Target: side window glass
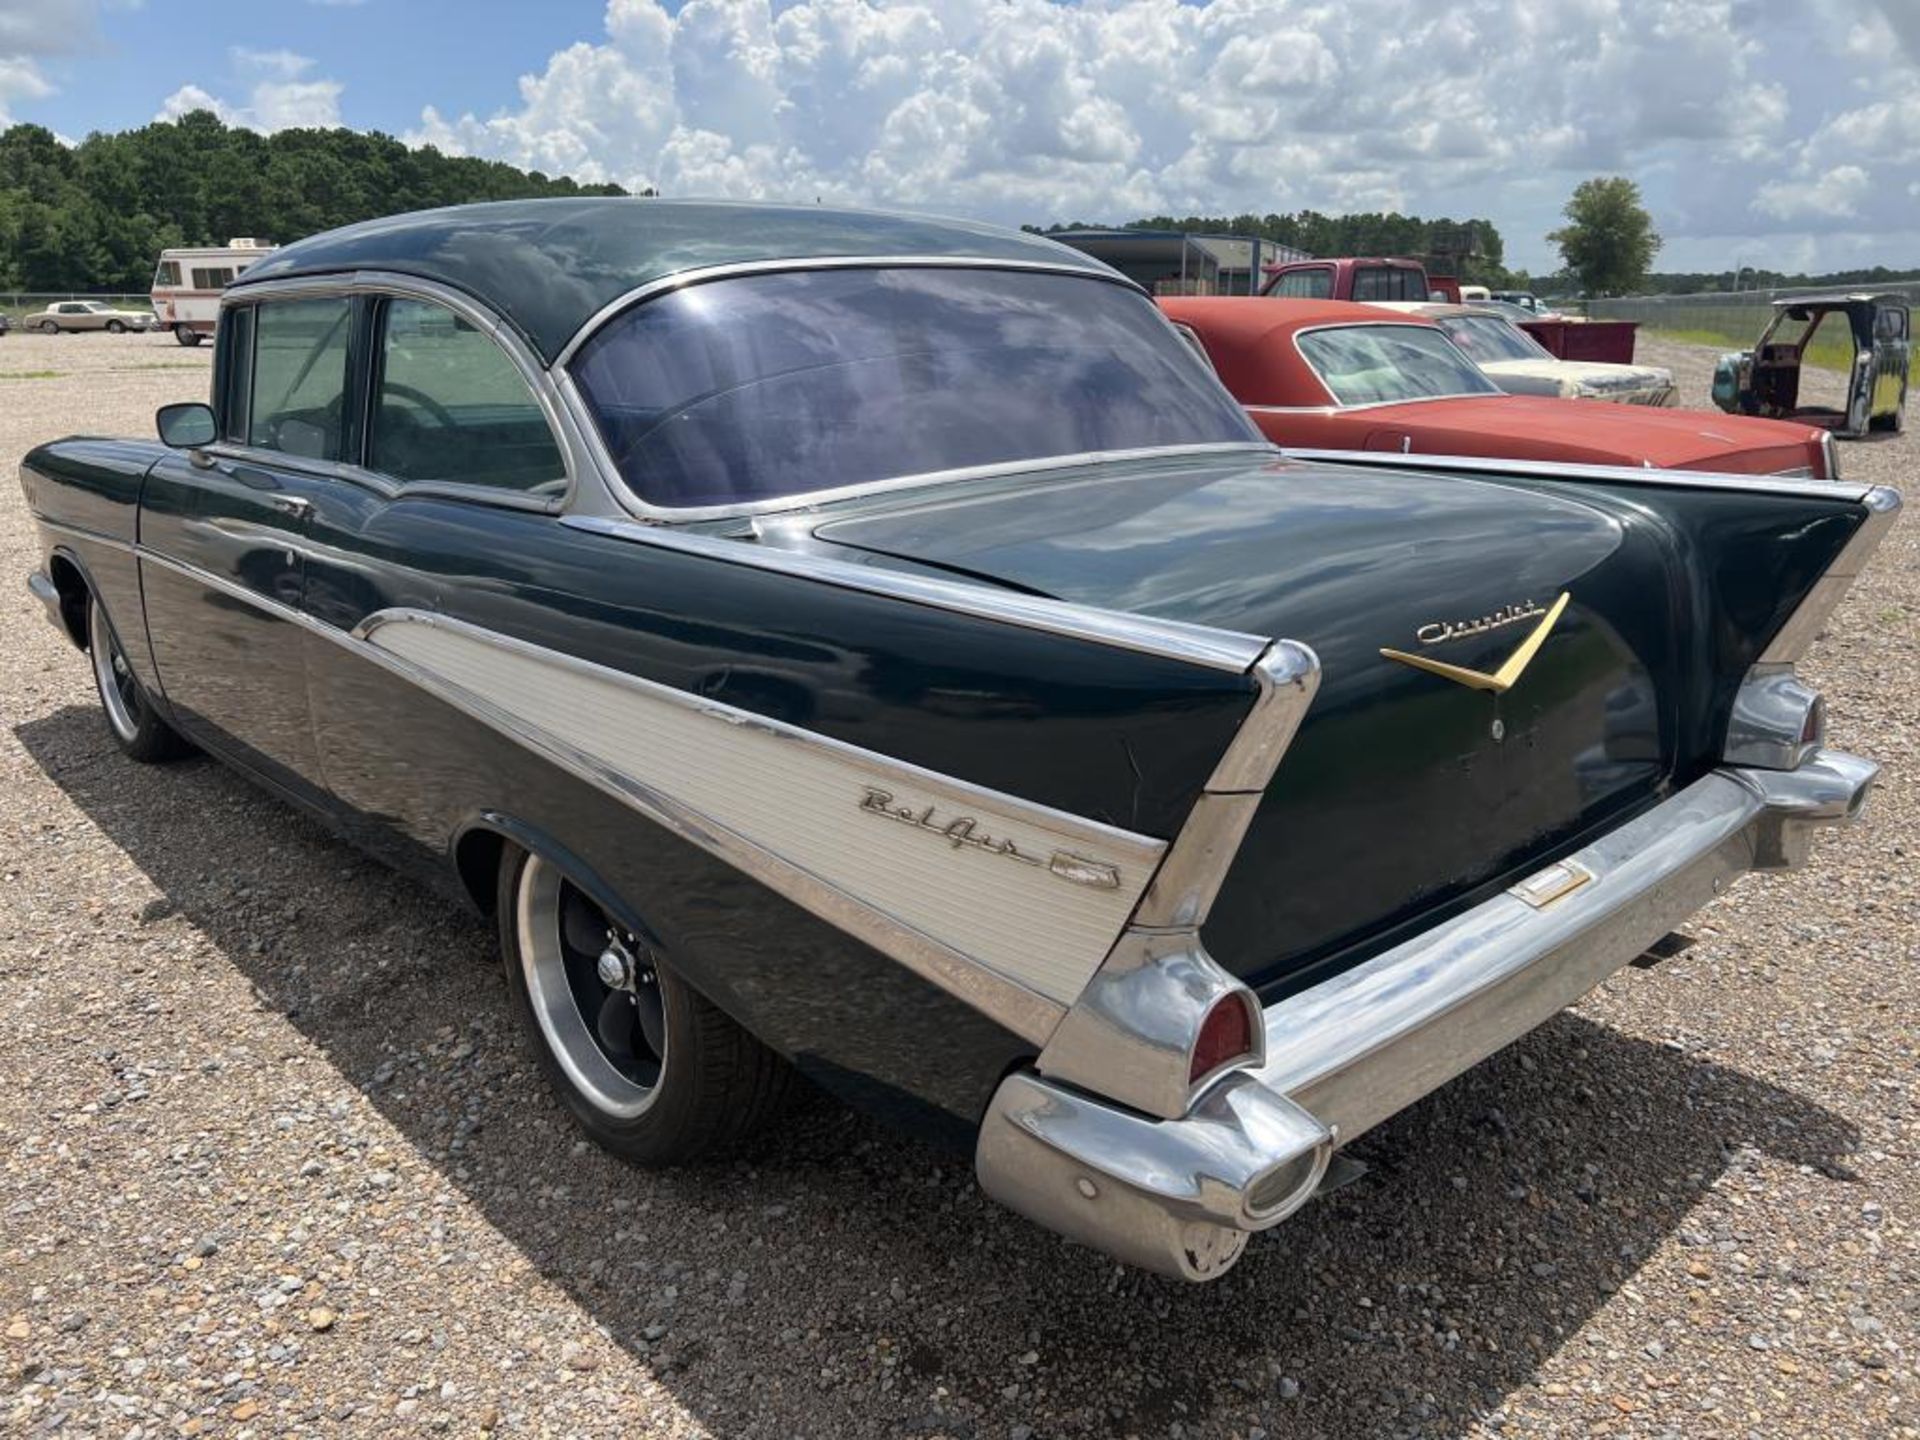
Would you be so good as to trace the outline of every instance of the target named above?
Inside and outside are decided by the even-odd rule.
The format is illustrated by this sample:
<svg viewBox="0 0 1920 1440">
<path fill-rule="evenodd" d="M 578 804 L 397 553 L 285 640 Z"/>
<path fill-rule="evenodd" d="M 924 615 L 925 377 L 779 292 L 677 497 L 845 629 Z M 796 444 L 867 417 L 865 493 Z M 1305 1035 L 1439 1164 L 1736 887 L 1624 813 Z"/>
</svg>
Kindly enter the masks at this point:
<svg viewBox="0 0 1920 1440">
<path fill-rule="evenodd" d="M 252 445 L 310 459 L 338 459 L 344 418 L 350 306 L 345 296 L 264 303 L 254 308 L 253 359 L 246 441 Z"/>
<path fill-rule="evenodd" d="M 565 464 L 542 410 L 514 362 L 491 337 L 443 305 L 409 299 L 392 299 L 383 306 L 378 386 L 370 426 L 370 468 L 404 482 L 442 482 L 557 496 L 565 490 Z"/>
</svg>

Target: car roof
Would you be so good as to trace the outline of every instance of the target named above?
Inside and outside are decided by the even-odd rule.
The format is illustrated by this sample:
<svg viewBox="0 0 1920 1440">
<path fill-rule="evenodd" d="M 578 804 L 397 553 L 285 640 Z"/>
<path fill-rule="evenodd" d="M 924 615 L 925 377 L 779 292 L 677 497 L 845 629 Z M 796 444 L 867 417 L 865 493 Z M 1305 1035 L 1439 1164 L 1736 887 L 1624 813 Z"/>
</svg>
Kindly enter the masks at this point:
<svg viewBox="0 0 1920 1440">
<path fill-rule="evenodd" d="M 1863 303 L 1887 304 L 1907 307 L 1911 303 L 1907 297 L 1898 294 L 1879 292 L 1830 292 L 1819 294 L 1777 298 L 1770 302 L 1774 308 L 1781 309 L 1799 306 L 1845 305 Z"/>
<path fill-rule="evenodd" d="M 1094 258 L 1036 235 L 966 221 L 810 206 L 746 204 L 630 197 L 573 197 L 486 203 L 404 214 L 344 227 L 266 253 L 229 288 L 234 299 L 273 279 L 358 271 L 387 271 L 434 281 L 465 291 L 510 320 L 549 362 L 601 310 L 640 286 L 708 266 L 845 257 L 957 257 L 975 261 L 1048 264 L 1115 281 L 1121 276 Z"/>
</svg>

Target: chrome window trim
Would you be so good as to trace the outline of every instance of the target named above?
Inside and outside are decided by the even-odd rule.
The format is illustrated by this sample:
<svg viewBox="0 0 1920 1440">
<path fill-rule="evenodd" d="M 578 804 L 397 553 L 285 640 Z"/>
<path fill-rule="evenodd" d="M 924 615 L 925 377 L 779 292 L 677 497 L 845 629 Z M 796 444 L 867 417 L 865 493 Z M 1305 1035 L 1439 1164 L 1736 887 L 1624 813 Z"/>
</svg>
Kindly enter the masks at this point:
<svg viewBox="0 0 1920 1440">
<path fill-rule="evenodd" d="M 1289 342 L 1298 358 L 1328 397 L 1332 407 L 1342 411 L 1371 409 L 1386 405 L 1426 403 L 1433 400 L 1484 398 L 1506 394 L 1479 369 L 1478 365 L 1432 322 L 1409 317 L 1398 321 L 1384 317 L 1375 319 L 1339 321 L 1299 327 L 1290 333 Z M 1393 400 L 1348 404 L 1340 400 L 1333 388 L 1300 347 L 1300 339 L 1305 336 L 1334 330 L 1392 328 L 1432 331 L 1450 348 L 1454 349 L 1468 368 L 1481 376 L 1487 386 L 1485 391 L 1456 392 L 1442 395 L 1405 397 Z"/>
<path fill-rule="evenodd" d="M 749 539 L 604 517 L 569 514 L 559 523 L 587 532 L 790 575 L 966 615 L 1232 673 L 1248 672 L 1270 645 L 1264 637 L 1067 602 L 979 584 L 857 564 L 804 551 L 771 547 Z"/>
<path fill-rule="evenodd" d="M 1364 465 L 1410 471 L 1431 470 L 1471 471 L 1517 478 L 1588 480 L 1683 489 L 1720 489 L 1872 503 L 1869 498 L 1879 487 L 1821 480 L 1796 480 L 1785 477 L 1651 467 L 1539 461 L 1513 458 L 1281 447 L 1286 458 L 1303 461 Z"/>
<path fill-rule="evenodd" d="M 948 254 L 895 255 L 879 254 L 852 254 L 837 256 L 797 257 L 743 261 L 691 268 L 645 282 L 617 296 L 591 315 L 569 338 L 551 363 L 552 370 L 566 368 L 576 354 L 607 322 L 635 306 L 658 295 L 717 280 L 764 274 L 837 269 L 911 268 L 989 269 L 1061 274 L 1113 284 L 1146 295 L 1146 290 L 1118 272 L 1068 261 L 1019 260 Z"/>
<path fill-rule="evenodd" d="M 507 355 L 542 414 L 565 468 L 566 490 L 558 496 L 533 496 L 529 491 L 448 481 L 404 481 L 347 461 L 313 462 L 261 447 L 224 442 L 207 450 L 262 464 L 288 464 L 288 468 L 359 484 L 391 499 L 417 493 L 558 513 L 567 508 L 581 489 L 581 477 L 588 468 L 600 471 L 590 448 L 584 444 L 574 417 L 556 390 L 553 378 L 520 334 L 505 319 L 465 292 L 447 285 L 394 272 L 363 270 L 323 275 L 297 276 L 236 286 L 223 293 L 222 310 L 280 299 L 367 296 L 410 299 L 443 306 L 475 326 Z"/>
<path fill-rule="evenodd" d="M 996 260 L 962 256 L 845 256 L 740 263 L 698 268 L 646 283 L 608 303 L 575 332 L 548 369 L 556 397 L 567 410 L 608 491 L 627 514 L 658 523 L 698 522 L 796 511 L 853 498 L 977 478 L 1158 456 L 1271 449 L 1261 440 L 1215 442 L 1082 453 L 918 473 L 757 500 L 693 506 L 666 506 L 648 500 L 628 486 L 569 367 L 577 351 L 609 322 L 647 300 L 697 284 L 762 274 L 834 269 L 880 269 L 895 268 L 997 270 L 1055 274 L 1116 285 L 1145 296 L 1146 291 L 1122 275 L 1059 262 Z"/>
</svg>

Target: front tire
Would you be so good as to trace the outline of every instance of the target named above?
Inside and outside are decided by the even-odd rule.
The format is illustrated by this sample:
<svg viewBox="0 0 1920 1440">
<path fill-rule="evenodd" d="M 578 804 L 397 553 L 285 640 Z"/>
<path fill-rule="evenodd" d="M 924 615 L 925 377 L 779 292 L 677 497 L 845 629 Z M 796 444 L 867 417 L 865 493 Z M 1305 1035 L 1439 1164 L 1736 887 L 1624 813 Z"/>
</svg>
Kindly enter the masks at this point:
<svg viewBox="0 0 1920 1440">
<path fill-rule="evenodd" d="M 510 846 L 501 866 L 497 896 L 501 948 L 510 994 L 544 1074 L 583 1130 L 605 1149 L 640 1164 L 659 1165 L 689 1161 L 743 1138 L 778 1113 L 793 1087 L 792 1069 L 679 978 L 644 941 L 615 921 L 553 862 Z"/>
<path fill-rule="evenodd" d="M 127 326 L 122 322 L 118 320 L 112 320 L 107 323 L 106 328 L 108 332 L 117 335 L 126 333 Z"/>
<path fill-rule="evenodd" d="M 201 334 L 188 325 L 178 323 L 174 328 L 174 336 L 178 344 L 184 347 L 194 347 L 201 343 Z"/>
<path fill-rule="evenodd" d="M 110 734 L 123 752 L 140 763 L 159 763 L 191 754 L 192 747 L 157 713 L 133 671 L 104 607 L 90 594 L 87 607 L 88 648 L 97 689 Z"/>
</svg>

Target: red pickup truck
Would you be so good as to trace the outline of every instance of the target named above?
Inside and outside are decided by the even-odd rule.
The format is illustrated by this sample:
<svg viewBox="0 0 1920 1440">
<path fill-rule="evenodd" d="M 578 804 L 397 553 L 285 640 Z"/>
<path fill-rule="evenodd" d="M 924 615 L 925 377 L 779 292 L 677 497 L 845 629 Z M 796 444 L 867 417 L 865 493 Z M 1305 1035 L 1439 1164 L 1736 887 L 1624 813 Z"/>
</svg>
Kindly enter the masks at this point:
<svg viewBox="0 0 1920 1440">
<path fill-rule="evenodd" d="M 1449 277 L 1429 276 L 1420 262 L 1405 258 L 1347 257 L 1288 262 L 1265 267 L 1269 278 L 1261 293 L 1266 297 L 1370 302 L 1385 301 L 1462 301 L 1458 280 Z M 1517 322 L 1558 359 L 1623 364 L 1633 363 L 1636 322 L 1555 319 Z"/>
</svg>

